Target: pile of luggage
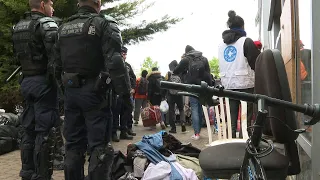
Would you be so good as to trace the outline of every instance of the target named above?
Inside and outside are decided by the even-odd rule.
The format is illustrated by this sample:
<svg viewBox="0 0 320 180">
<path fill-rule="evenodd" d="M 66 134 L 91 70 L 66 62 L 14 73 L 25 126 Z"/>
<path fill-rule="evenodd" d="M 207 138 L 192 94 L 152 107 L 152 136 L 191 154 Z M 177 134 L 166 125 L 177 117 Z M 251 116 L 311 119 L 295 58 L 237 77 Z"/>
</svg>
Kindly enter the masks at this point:
<svg viewBox="0 0 320 180">
<path fill-rule="evenodd" d="M 4 111 L 2 109 L 0 116 L 0 155 L 13 151 L 19 148 L 20 141 L 21 137 L 21 129 L 18 116 L 16 114 L 10 113 L 4 113 Z"/>
</svg>

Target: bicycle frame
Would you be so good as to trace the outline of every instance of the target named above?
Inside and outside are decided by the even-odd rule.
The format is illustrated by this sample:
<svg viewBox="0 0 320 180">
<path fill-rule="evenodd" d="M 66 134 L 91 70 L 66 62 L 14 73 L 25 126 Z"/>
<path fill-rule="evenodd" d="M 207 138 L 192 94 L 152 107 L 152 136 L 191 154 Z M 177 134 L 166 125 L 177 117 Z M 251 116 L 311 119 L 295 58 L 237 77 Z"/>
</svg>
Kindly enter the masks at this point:
<svg viewBox="0 0 320 180">
<path fill-rule="evenodd" d="M 246 150 L 244 158 L 243 163 L 240 169 L 240 175 L 239 180 L 267 180 L 267 176 L 266 175 L 262 164 L 261 163 L 260 159 L 252 155 Z M 258 112 L 256 120 L 254 124 L 254 127 L 253 132 L 251 137 L 250 135 L 250 142 L 252 142 L 252 144 L 248 147 L 255 149 L 259 147 L 260 142 L 262 135 L 262 127 L 264 126 L 266 117 L 267 117 L 268 112 L 265 108 L 265 103 L 264 99 L 259 99 L 258 102 Z M 251 169 L 251 173 L 250 175 L 250 171 Z M 252 146 L 254 147 L 249 147 Z"/>
<path fill-rule="evenodd" d="M 267 116 L 268 112 L 265 107 L 268 106 L 280 106 L 298 112 L 304 113 L 304 114 L 312 117 L 312 119 L 304 122 L 305 125 L 314 125 L 320 121 L 320 104 L 311 105 L 307 104 L 301 105 L 295 104 L 291 102 L 269 97 L 264 95 L 246 93 L 228 90 L 224 90 L 222 86 L 218 88 L 208 87 L 208 84 L 204 82 L 201 82 L 201 85 L 196 85 L 177 83 L 162 81 L 160 83 L 160 87 L 167 89 L 173 89 L 188 92 L 186 93 L 179 93 L 184 95 L 191 96 L 204 100 L 202 103 L 206 102 L 213 101 L 212 96 L 225 97 L 249 102 L 258 103 L 258 113 L 254 127 L 252 136 L 250 138 L 249 144 L 249 148 L 254 149 L 258 148 L 261 140 L 264 123 Z M 266 174 L 262 165 L 259 158 L 251 154 L 246 150 L 242 166 L 241 165 L 239 180 L 267 180 Z"/>
</svg>

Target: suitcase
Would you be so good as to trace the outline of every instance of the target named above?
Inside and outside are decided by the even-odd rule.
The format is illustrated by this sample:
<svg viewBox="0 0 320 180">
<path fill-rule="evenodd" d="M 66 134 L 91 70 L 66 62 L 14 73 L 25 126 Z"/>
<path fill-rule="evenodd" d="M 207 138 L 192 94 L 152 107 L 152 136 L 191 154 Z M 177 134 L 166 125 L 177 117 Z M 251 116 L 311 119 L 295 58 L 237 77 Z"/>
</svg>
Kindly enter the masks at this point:
<svg viewBox="0 0 320 180">
<path fill-rule="evenodd" d="M 150 127 L 154 126 L 160 122 L 161 120 L 161 112 L 159 106 L 148 106 L 143 109 L 142 108 L 141 114 L 142 122 L 144 127 Z"/>
</svg>

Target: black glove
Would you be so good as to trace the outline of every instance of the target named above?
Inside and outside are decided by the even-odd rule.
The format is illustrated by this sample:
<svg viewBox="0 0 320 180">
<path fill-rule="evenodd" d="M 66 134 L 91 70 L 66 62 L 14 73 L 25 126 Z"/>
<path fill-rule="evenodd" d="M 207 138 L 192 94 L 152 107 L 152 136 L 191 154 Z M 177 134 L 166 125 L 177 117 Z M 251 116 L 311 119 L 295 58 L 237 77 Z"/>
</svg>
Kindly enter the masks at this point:
<svg viewBox="0 0 320 180">
<path fill-rule="evenodd" d="M 133 110 L 133 104 L 131 99 L 131 95 L 129 94 L 125 94 L 122 96 L 123 104 L 126 108 L 127 108 L 131 110 Z"/>
</svg>

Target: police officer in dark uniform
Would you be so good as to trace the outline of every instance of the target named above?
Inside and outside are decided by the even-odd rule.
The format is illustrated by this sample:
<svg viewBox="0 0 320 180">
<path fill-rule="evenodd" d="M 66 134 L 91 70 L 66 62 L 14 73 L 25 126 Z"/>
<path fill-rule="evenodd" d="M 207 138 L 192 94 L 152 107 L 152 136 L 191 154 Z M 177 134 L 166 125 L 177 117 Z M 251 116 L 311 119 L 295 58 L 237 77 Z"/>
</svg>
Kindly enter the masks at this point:
<svg viewBox="0 0 320 180">
<path fill-rule="evenodd" d="M 84 174 L 85 153 L 88 149 L 90 155 L 88 173 L 88 180 L 95 180 L 110 179 L 112 160 L 113 162 L 113 149 L 109 141 L 111 133 L 111 129 L 112 115 L 109 101 L 111 100 L 107 92 L 114 89 L 117 94 L 122 97 L 126 105 L 131 106 L 130 101 L 130 80 L 121 55 L 122 40 L 120 30 L 114 19 L 108 16 L 99 14 L 101 7 L 101 0 L 78 0 L 79 11 L 76 14 L 68 18 L 66 22 L 59 27 L 56 46 L 55 44 L 56 60 L 55 66 L 56 74 L 61 74 L 61 80 L 65 88 L 65 107 L 64 136 L 66 140 L 65 180 L 84 180 Z M 59 79 L 59 75 L 55 76 Z"/>
<path fill-rule="evenodd" d="M 112 141 L 116 142 L 120 141 L 118 137 L 117 132 L 118 128 L 121 132 L 120 133 L 120 139 L 131 140 L 134 138 L 132 137 L 137 135 L 133 132 L 132 127 L 133 124 L 132 115 L 133 108 L 128 108 L 128 106 L 124 104 L 123 105 L 123 100 L 120 96 L 116 96 L 116 101 L 114 104 L 112 109 L 113 117 L 112 137 Z M 131 86 L 131 92 L 130 90 L 132 105 L 133 103 L 133 98 L 134 90 L 136 86 L 136 77 L 130 64 L 125 61 L 126 59 L 127 54 L 128 50 L 126 47 L 122 47 L 121 52 L 121 54 L 125 62 L 125 65 L 129 74 Z M 120 128 L 119 125 L 119 120 L 120 122 Z M 120 115 L 120 120 L 119 118 Z"/>
<path fill-rule="evenodd" d="M 21 82 L 21 91 L 25 101 L 26 105 L 21 116 L 21 124 L 23 128 L 23 136 L 21 142 L 21 155 L 22 167 L 20 174 L 23 180 L 37 179 L 46 180 L 50 180 L 52 175 L 52 155 L 53 139 L 50 137 L 52 128 L 59 122 L 58 106 L 57 93 L 57 89 L 52 78 L 50 78 L 47 67 L 52 57 L 52 49 L 58 27 L 54 20 L 51 18 L 53 14 L 53 2 L 50 0 L 29 0 L 29 4 L 31 12 L 25 14 L 25 18 L 20 20 L 15 26 L 13 32 L 13 42 L 14 52 L 21 65 L 22 69 L 23 78 Z"/>
<path fill-rule="evenodd" d="M 126 47 L 122 47 L 122 50 L 121 54 L 125 62 L 126 67 L 129 74 L 131 85 L 131 92 L 130 90 L 131 96 L 131 101 L 134 105 L 134 101 L 133 94 L 135 93 L 136 83 L 136 75 L 135 75 L 133 70 L 131 66 L 126 60 L 128 50 Z M 124 114 L 123 118 L 127 120 L 124 121 L 126 121 L 127 133 L 132 136 L 136 136 L 136 132 L 135 134 L 132 129 L 133 121 L 132 113 L 133 109 L 126 109 L 125 113 Z"/>
</svg>

